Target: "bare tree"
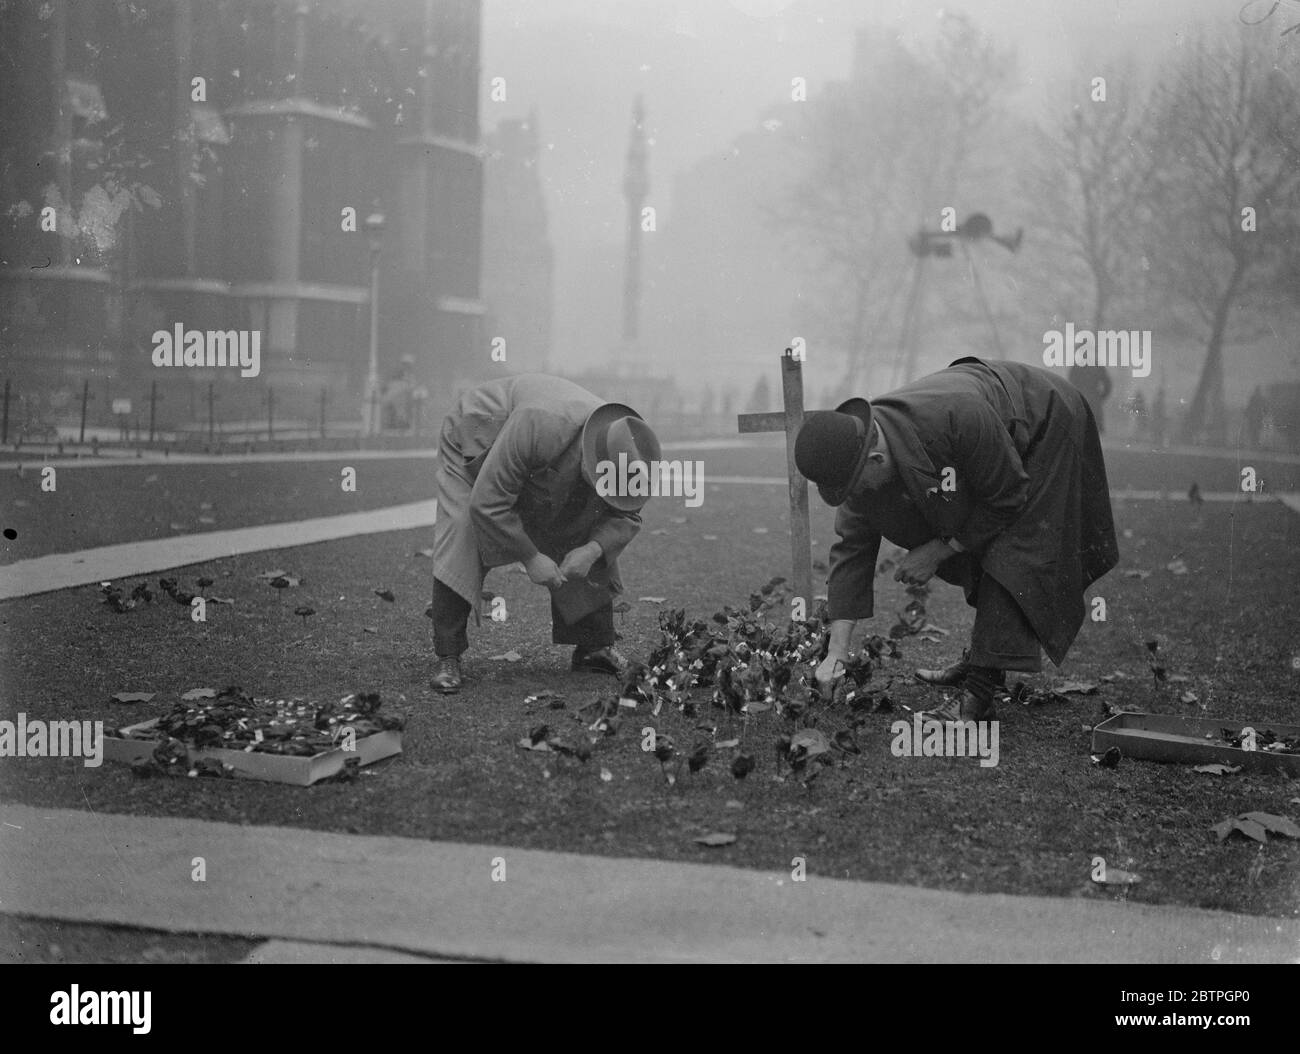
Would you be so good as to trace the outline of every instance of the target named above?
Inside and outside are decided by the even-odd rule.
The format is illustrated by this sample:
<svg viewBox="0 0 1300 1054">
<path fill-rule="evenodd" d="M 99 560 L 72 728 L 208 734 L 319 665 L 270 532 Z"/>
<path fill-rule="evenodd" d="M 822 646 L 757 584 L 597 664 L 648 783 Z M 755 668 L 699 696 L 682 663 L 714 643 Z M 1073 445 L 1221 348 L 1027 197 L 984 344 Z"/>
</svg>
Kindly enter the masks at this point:
<svg viewBox="0 0 1300 1054">
<path fill-rule="evenodd" d="M 1183 440 L 1225 441 L 1224 348 L 1234 307 L 1246 296 L 1271 283 L 1300 234 L 1300 54 L 1244 27 L 1233 39 L 1211 42 L 1202 39 L 1191 43 L 1157 90 L 1156 164 L 1151 181 L 1152 218 L 1150 256 L 1162 285 L 1193 307 L 1206 332 L 1206 355 L 1183 428 Z"/>
<path fill-rule="evenodd" d="M 1062 271 L 1075 289 L 1076 304 L 1089 303 L 1091 328 L 1102 330 L 1116 301 L 1141 282 L 1141 241 L 1138 232 L 1148 211 L 1146 197 L 1154 159 L 1149 146 L 1152 135 L 1151 113 L 1133 61 L 1128 58 L 1101 71 L 1103 98 L 1097 98 L 1093 78 L 1082 72 L 1068 81 L 1069 110 L 1058 126 L 1043 133 L 1041 154 L 1029 170 L 1028 189 L 1035 206 L 1035 222 L 1065 258 Z"/>
<path fill-rule="evenodd" d="M 1014 78 L 1013 56 L 994 48 L 972 23 L 960 16 L 946 16 L 937 45 L 929 54 L 913 54 L 889 35 L 859 32 L 852 77 L 802 106 L 803 119 L 795 137 L 799 175 L 769 210 L 769 220 L 787 235 L 797 261 L 811 274 L 801 324 L 847 356 L 846 389 L 852 389 L 878 332 L 899 333 L 895 310 L 902 307 L 905 281 L 915 262 L 906 245 L 915 223 L 938 220 L 940 207 L 954 203 L 958 176 L 976 152 L 996 97 Z"/>
</svg>

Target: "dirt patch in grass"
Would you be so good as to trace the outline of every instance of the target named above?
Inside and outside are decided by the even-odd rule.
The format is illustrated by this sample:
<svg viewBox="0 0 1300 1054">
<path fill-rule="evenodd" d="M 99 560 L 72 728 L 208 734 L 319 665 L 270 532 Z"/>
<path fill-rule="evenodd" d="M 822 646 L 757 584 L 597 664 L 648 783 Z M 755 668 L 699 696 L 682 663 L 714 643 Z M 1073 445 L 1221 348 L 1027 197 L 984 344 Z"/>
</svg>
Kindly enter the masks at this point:
<svg viewBox="0 0 1300 1054">
<path fill-rule="evenodd" d="M 130 928 L 0 915 L 0 963 L 51 964 L 165 963 L 174 964 L 210 963 L 233 963 L 245 958 L 261 941 L 210 934 L 175 934 Z"/>
</svg>

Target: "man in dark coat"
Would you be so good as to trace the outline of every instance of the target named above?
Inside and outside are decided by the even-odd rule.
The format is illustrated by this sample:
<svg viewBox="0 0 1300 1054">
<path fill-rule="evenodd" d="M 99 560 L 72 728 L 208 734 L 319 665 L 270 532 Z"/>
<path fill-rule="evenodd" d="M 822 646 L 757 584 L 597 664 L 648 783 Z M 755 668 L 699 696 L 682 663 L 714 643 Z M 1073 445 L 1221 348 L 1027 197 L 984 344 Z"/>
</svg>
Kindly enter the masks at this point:
<svg viewBox="0 0 1300 1054">
<path fill-rule="evenodd" d="M 484 578 L 489 568 L 521 562 L 532 582 L 552 590 L 553 643 L 574 645 L 573 669 L 621 674 L 628 664 L 614 648 L 613 598 L 622 590 L 616 558 L 639 531 L 646 493 L 621 494 L 597 482 L 607 463 L 658 463 L 661 449 L 652 430 L 629 406 L 606 402 L 567 379 L 539 374 L 520 374 L 489 382 L 467 391 L 444 423 L 440 437 L 432 615 L 437 666 L 431 685 L 443 694 L 457 692 L 461 685 L 460 655 L 468 648 L 467 625 L 471 609 L 476 613 Z"/>
<path fill-rule="evenodd" d="M 796 466 L 838 510 L 828 586 L 831 638 L 827 657 L 817 671 L 818 682 L 831 682 L 841 673 L 855 620 L 872 617 L 875 568 L 882 537 L 909 550 L 894 578 L 919 585 L 935 576 L 962 587 L 976 614 L 970 647 L 962 660 L 943 671 L 917 671 L 925 683 L 963 688 L 961 698 L 935 714 L 946 719 L 985 720 L 994 716 L 993 697 L 1007 670 L 1041 671 L 1041 647 L 1060 666 L 1085 617 L 1084 590 L 1119 562 L 1105 469 L 1095 420 L 1083 395 L 1065 379 L 1042 368 L 1011 362 L 965 358 L 873 401 L 853 398 L 833 411 L 808 413 L 796 440 Z"/>
</svg>

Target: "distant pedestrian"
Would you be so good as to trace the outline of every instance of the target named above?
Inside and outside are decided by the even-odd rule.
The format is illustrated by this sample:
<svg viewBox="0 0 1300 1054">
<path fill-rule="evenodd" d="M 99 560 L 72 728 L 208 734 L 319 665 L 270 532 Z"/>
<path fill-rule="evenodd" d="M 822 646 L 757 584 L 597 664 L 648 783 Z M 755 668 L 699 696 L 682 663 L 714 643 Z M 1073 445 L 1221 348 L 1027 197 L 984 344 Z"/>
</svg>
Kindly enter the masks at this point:
<svg viewBox="0 0 1300 1054">
<path fill-rule="evenodd" d="M 1165 388 L 1161 386 L 1158 391 L 1152 406 L 1151 419 L 1152 441 L 1154 446 L 1158 449 L 1163 449 L 1165 442 L 1165 433 L 1167 425 L 1166 400 Z"/>
<path fill-rule="evenodd" d="M 1256 385 L 1245 408 L 1243 422 L 1243 444 L 1246 449 L 1253 450 L 1259 448 L 1267 410 L 1267 403 L 1260 387 Z"/>
<path fill-rule="evenodd" d="M 1133 416 L 1133 437 L 1138 440 L 1142 440 L 1147 434 L 1149 422 L 1145 399 L 1141 391 L 1136 391 L 1130 402 L 1130 411 Z"/>
</svg>

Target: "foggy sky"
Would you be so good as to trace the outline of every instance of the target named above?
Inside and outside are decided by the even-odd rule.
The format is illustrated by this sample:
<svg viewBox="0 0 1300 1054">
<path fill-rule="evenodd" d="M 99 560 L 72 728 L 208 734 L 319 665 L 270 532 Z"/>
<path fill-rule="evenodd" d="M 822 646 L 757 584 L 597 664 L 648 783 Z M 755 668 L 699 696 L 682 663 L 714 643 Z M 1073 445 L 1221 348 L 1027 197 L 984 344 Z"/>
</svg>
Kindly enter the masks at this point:
<svg viewBox="0 0 1300 1054">
<path fill-rule="evenodd" d="M 601 349 L 574 346 L 572 319 L 584 310 L 589 290 L 572 280 L 577 262 L 596 245 L 621 245 L 624 211 L 621 189 L 632 99 L 638 93 L 645 95 L 650 140 L 650 201 L 668 221 L 673 177 L 707 155 L 723 151 L 734 137 L 757 126 L 766 107 L 788 99 L 791 76 L 806 76 L 811 99 L 825 82 L 847 76 L 855 28 L 864 24 L 891 27 L 909 47 L 931 40 L 942 4 L 906 0 L 484 0 L 482 127 L 489 132 L 501 118 L 524 116 L 536 108 L 545 149 L 541 165 L 556 256 L 556 316 L 554 368 L 578 367 L 600 359 Z M 999 44 L 1017 49 L 1021 83 L 1010 104 L 1028 118 L 1040 115 L 1052 87 L 1078 65 L 1129 51 L 1154 63 L 1199 24 L 1233 28 L 1243 0 L 965 0 L 948 8 L 968 14 Z M 1300 5 L 1290 0 L 1273 17 L 1277 32 L 1300 19 Z M 486 88 L 496 75 L 507 78 L 507 102 L 490 102 Z M 1266 14 L 1269 4 L 1258 0 L 1247 16 Z"/>
</svg>

